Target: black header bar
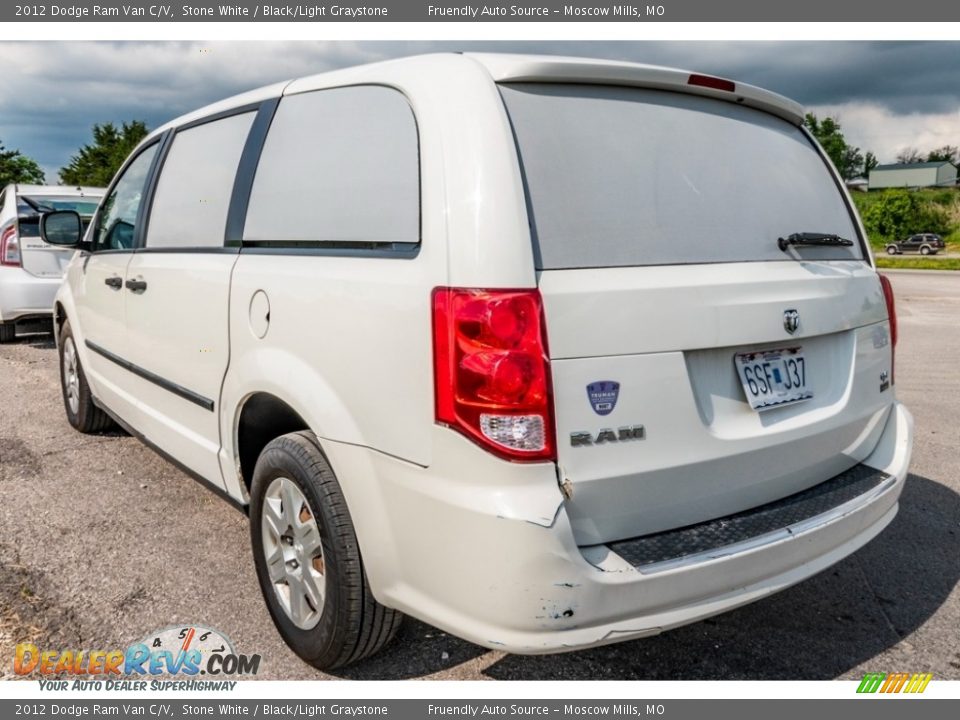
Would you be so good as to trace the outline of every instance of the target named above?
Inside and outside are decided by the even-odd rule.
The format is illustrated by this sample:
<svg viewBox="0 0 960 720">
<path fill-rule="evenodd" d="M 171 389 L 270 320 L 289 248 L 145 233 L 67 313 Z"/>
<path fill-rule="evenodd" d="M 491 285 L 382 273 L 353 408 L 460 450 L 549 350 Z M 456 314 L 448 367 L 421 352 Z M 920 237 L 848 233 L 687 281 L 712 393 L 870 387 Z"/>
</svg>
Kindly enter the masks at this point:
<svg viewBox="0 0 960 720">
<path fill-rule="evenodd" d="M 767 0 L 656 0 L 652 2 L 614 3 L 601 0 L 521 0 L 509 3 L 455 2 L 451 0 L 382 0 L 331 2 L 265 2 L 254 0 L 234 0 L 230 2 L 194 2 L 101 0 L 95 3 L 83 0 L 39 3 L 5 4 L 0 8 L 0 22 L 431 22 L 605 22 L 628 23 L 677 22 L 943 22 L 960 21 L 960 3 L 946 3 L 941 0 L 912 0 L 908 3 L 894 0 L 808 0 L 802 3 L 771 2 Z"/>
</svg>

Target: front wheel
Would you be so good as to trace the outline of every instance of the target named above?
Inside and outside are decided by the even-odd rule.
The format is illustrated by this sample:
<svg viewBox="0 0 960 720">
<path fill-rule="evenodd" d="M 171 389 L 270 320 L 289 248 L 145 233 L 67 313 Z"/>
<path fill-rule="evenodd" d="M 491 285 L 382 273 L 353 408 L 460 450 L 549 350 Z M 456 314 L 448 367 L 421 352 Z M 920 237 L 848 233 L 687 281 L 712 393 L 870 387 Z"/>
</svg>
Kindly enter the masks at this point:
<svg viewBox="0 0 960 720">
<path fill-rule="evenodd" d="M 303 660 L 320 669 L 327 670 L 350 664 L 376 653 L 395 636 L 404 615 L 375 601 L 366 579 L 357 539 L 340 485 L 314 437 L 308 432 L 295 432 L 273 440 L 265 447 L 256 465 L 251 490 L 251 538 L 258 579 L 271 615 L 283 639 Z"/>
<path fill-rule="evenodd" d="M 886 251 L 888 255 L 894 255 L 898 254 L 898 250 L 896 246 L 891 246 L 886 247 Z"/>
<path fill-rule="evenodd" d="M 13 341 L 16 336 L 16 330 L 14 321 L 7 323 L 0 323 L 0 343 L 8 343 Z"/>
<path fill-rule="evenodd" d="M 66 321 L 61 329 L 59 338 L 60 374 L 64 406 L 68 421 L 76 430 L 86 434 L 101 432 L 112 427 L 113 422 L 109 416 L 95 404 L 81 364 L 69 321 Z"/>
</svg>

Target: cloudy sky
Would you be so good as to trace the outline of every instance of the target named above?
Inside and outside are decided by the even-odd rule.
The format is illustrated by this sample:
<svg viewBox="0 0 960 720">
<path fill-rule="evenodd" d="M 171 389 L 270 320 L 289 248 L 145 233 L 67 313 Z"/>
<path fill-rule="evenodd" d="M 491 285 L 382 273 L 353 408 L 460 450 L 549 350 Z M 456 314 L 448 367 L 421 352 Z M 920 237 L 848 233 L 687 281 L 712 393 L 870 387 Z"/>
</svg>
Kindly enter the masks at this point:
<svg viewBox="0 0 960 720">
<path fill-rule="evenodd" d="M 56 181 L 57 172 L 89 137 L 93 123 L 142 119 L 152 128 L 175 116 L 233 94 L 284 79 L 396 56 L 441 51 L 473 50 L 574 55 L 620 59 L 673 66 L 720 75 L 755 84 L 794 98 L 816 113 L 838 117 L 850 143 L 874 152 L 882 162 L 891 161 L 900 150 L 910 146 L 923 152 L 944 145 L 960 145 L 960 42 L 682 42 L 510 42 L 209 42 L 110 42 L 0 42 L 0 141 L 35 158 L 46 171 L 48 182 Z"/>
</svg>

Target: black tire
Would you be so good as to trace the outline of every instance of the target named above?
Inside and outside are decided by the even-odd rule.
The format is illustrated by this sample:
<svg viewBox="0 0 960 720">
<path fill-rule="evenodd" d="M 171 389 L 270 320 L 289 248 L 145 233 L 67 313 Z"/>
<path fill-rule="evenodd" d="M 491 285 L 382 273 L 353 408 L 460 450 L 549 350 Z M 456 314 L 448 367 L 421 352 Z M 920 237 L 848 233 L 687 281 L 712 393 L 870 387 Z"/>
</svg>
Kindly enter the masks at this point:
<svg viewBox="0 0 960 720">
<path fill-rule="evenodd" d="M 8 323 L 0 323 L 0 343 L 8 343 L 14 341 L 16 334 L 15 322 L 10 322 Z"/>
<path fill-rule="evenodd" d="M 886 251 L 888 255 L 894 255 L 898 254 L 898 250 L 896 246 L 891 245 L 886 248 Z"/>
<path fill-rule="evenodd" d="M 354 528 L 340 485 L 314 437 L 307 431 L 285 434 L 266 445 L 257 462 L 251 488 L 250 528 L 256 570 L 262 593 L 275 624 L 288 646 L 306 662 L 322 670 L 329 670 L 350 664 L 377 653 L 396 635 L 404 616 L 400 612 L 384 607 L 374 599 L 367 581 Z M 296 512 L 302 521 L 304 512 L 316 519 L 322 545 L 322 562 L 325 591 L 319 621 L 309 629 L 299 628 L 285 609 L 271 580 L 265 549 L 263 518 L 266 492 L 279 477 L 293 481 L 309 506 Z"/>
<path fill-rule="evenodd" d="M 931 248 L 927 246 L 922 246 L 919 252 L 923 255 L 929 255 L 931 252 Z"/>
<path fill-rule="evenodd" d="M 69 424 L 81 433 L 89 434 L 102 432 L 113 427 L 113 421 L 104 411 L 95 404 L 78 355 L 75 355 L 76 395 L 76 407 L 72 407 L 72 403 L 68 396 L 67 369 L 65 363 L 65 348 L 73 347 L 73 353 L 77 352 L 69 321 L 65 321 L 61 329 L 58 344 L 60 376 L 64 407 Z"/>
</svg>

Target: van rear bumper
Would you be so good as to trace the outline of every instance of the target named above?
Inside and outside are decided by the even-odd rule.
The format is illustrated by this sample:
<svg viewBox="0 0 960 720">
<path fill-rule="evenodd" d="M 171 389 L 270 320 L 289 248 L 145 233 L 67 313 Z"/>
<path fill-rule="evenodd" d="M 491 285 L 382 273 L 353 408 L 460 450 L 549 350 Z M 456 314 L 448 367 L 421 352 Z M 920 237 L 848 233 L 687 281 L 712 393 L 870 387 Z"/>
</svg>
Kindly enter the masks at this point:
<svg viewBox="0 0 960 720">
<path fill-rule="evenodd" d="M 876 450 L 859 466 L 827 482 L 842 491 L 787 510 L 779 523 L 739 523 L 737 534 L 718 532 L 714 546 L 704 546 L 702 537 L 686 551 L 681 536 L 674 537 L 676 553 L 662 548 L 652 553 L 649 537 L 578 549 L 551 467 L 504 464 L 499 475 L 516 473 L 513 489 L 497 480 L 494 488 L 481 484 L 492 470 L 484 453 L 477 449 L 477 466 L 462 462 L 464 447 L 457 447 L 459 462 L 447 468 L 442 449 L 431 468 L 417 468 L 384 455 L 336 444 L 330 448 L 335 470 L 350 479 L 362 463 L 372 471 L 366 502 L 348 497 L 373 590 L 379 601 L 480 645 L 528 655 L 583 648 L 651 635 L 738 607 L 778 591 L 820 572 L 865 545 L 894 518 L 910 461 L 913 419 L 902 405 L 894 403 Z M 382 515 L 371 509 L 369 491 L 376 492 Z M 769 514 L 768 506 L 756 509 L 754 520 Z M 725 524 L 714 520 L 711 533 Z"/>
<path fill-rule="evenodd" d="M 55 296 L 62 281 L 62 278 L 41 278 L 31 275 L 19 267 L 0 267 L 0 321 L 9 322 L 27 318 L 48 317 L 52 315 Z"/>
</svg>

